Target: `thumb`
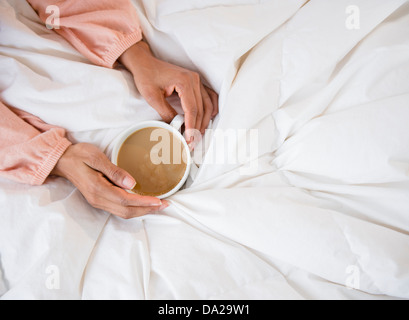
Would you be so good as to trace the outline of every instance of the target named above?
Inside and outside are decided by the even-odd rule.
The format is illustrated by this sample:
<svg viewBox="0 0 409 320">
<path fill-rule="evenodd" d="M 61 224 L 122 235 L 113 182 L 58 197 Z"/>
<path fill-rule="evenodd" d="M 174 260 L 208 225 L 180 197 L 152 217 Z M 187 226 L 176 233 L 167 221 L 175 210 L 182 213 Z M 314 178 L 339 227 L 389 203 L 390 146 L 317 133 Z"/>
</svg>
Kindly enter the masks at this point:
<svg viewBox="0 0 409 320">
<path fill-rule="evenodd" d="M 105 175 L 111 182 L 119 187 L 123 188 L 127 190 L 131 190 L 135 188 L 136 182 L 134 178 L 127 172 L 121 168 L 115 165 L 102 153 L 97 157 L 93 161 L 89 166 Z"/>
</svg>

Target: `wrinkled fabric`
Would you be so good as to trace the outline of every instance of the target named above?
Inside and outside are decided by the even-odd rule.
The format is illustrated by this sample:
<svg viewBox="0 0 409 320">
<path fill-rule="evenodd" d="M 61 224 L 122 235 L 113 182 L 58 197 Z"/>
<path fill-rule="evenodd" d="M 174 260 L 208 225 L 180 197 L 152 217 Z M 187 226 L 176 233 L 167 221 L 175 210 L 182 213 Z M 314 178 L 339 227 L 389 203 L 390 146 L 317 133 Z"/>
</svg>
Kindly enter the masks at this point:
<svg viewBox="0 0 409 320">
<path fill-rule="evenodd" d="M 33 188 L 0 180 L 0 258 L 5 290 L 1 298 L 54 299 L 304 299 L 409 299 L 409 132 L 407 128 L 409 84 L 408 2 L 401 0 L 355 0 L 354 5 L 360 9 L 360 27 L 350 30 L 346 24 L 351 14 L 349 0 L 274 1 L 242 0 L 159 1 L 139 0 L 133 1 L 146 37 L 156 55 L 169 61 L 201 72 L 204 78 L 220 95 L 220 113 L 213 123 L 213 130 L 243 130 L 251 138 L 251 130 L 257 130 L 256 156 L 230 161 L 214 161 L 231 154 L 246 142 L 245 134 L 223 145 L 210 130 L 196 151 L 205 155 L 193 182 L 168 200 L 172 203 L 163 213 L 126 221 L 90 207 L 73 186 L 63 179 L 51 179 L 48 184 Z M 27 112 L 36 109 L 43 120 L 63 123 L 71 138 L 96 144 L 108 153 L 117 135 L 137 122 L 159 117 L 133 89 L 131 76 L 121 68 L 107 69 L 87 65 L 82 57 L 44 28 L 32 33 L 34 18 L 22 8 L 13 7 L 19 17 L 7 23 L 5 32 L 20 33 L 27 45 L 15 52 L 10 45 L 0 49 L 7 59 L 0 58 L 0 64 L 14 80 L 0 72 L 0 83 L 8 87 L 3 93 L 9 104 L 25 106 Z M 58 113 L 49 111 L 57 97 L 71 101 L 71 109 L 59 104 Z M 24 85 L 29 91 L 20 96 L 12 94 Z"/>
</svg>

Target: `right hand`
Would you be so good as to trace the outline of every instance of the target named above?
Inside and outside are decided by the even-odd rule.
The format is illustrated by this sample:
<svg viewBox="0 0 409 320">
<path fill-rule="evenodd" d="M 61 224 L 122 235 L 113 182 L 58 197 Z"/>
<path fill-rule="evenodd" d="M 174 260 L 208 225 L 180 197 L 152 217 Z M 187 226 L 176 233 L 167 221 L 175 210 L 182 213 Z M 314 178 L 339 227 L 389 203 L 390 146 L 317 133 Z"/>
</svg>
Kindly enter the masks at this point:
<svg viewBox="0 0 409 320">
<path fill-rule="evenodd" d="M 66 178 L 74 184 L 93 207 L 103 210 L 125 219 L 129 219 L 146 215 L 152 213 L 159 212 L 170 205 L 166 200 L 160 200 L 154 197 L 142 196 L 128 193 L 123 189 L 132 190 L 136 183 L 132 176 L 122 169 L 116 166 L 96 147 L 89 144 L 81 143 L 69 147 L 60 159 L 51 174 Z"/>
<path fill-rule="evenodd" d="M 171 105 L 165 99 L 175 93 L 179 96 L 185 115 L 186 139 L 189 144 L 196 138 L 195 132 L 199 133 L 198 136 L 203 135 L 208 127 L 210 122 L 219 112 L 218 97 L 217 93 L 211 89 L 203 85 L 200 77 L 197 73 L 156 58 L 151 51 L 149 46 L 145 41 L 140 41 L 131 47 L 123 53 L 119 60 L 133 75 L 135 84 L 140 93 L 145 99 L 160 115 L 164 121 L 170 123 L 177 114 Z"/>
</svg>

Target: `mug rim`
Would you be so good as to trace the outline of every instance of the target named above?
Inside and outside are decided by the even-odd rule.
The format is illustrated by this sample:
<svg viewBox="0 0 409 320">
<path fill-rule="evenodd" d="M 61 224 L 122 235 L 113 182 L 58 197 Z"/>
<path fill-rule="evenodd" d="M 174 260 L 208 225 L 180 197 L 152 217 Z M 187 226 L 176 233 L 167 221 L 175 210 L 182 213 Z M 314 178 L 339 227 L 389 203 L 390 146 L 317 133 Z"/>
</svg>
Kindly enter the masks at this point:
<svg viewBox="0 0 409 320">
<path fill-rule="evenodd" d="M 187 160 L 186 169 L 183 177 L 175 187 L 171 190 L 165 194 L 158 196 L 152 196 L 160 199 L 164 199 L 169 197 L 179 191 L 186 181 L 190 173 L 192 164 L 192 158 L 189 151 L 189 147 L 185 139 L 181 133 L 176 129 L 169 124 L 162 121 L 156 120 L 151 120 L 149 121 L 144 121 L 137 124 L 131 126 L 118 135 L 114 142 L 113 150 L 111 156 L 111 161 L 114 165 L 118 166 L 118 158 L 120 150 L 124 142 L 133 134 L 140 130 L 151 127 L 159 127 L 169 131 L 177 136 L 181 141 L 185 149 L 186 153 Z M 129 193 L 136 194 L 140 195 L 130 190 L 125 190 Z"/>
</svg>

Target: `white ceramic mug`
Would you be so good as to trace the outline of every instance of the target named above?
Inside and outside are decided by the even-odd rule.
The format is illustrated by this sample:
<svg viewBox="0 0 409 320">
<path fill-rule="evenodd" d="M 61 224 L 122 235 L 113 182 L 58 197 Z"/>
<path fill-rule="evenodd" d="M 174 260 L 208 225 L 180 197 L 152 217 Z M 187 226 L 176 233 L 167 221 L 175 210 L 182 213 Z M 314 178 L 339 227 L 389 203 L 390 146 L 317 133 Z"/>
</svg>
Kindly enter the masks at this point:
<svg viewBox="0 0 409 320">
<path fill-rule="evenodd" d="M 165 129 L 172 133 L 179 138 L 186 152 L 186 170 L 183 177 L 177 185 L 170 191 L 162 195 L 156 197 L 160 199 L 164 199 L 169 197 L 174 194 L 182 188 L 186 181 L 189 176 L 191 170 L 192 164 L 192 159 L 189 147 L 185 139 L 180 131 L 184 122 L 184 117 L 180 115 L 177 115 L 170 124 L 160 121 L 148 121 L 142 122 L 131 127 L 124 131 L 115 141 L 112 153 L 111 160 L 113 164 L 118 165 L 118 156 L 120 151 L 123 144 L 130 136 L 136 132 L 145 128 L 154 127 Z M 127 191 L 130 193 L 135 193 L 131 191 Z"/>
</svg>

